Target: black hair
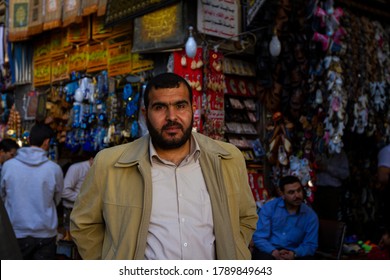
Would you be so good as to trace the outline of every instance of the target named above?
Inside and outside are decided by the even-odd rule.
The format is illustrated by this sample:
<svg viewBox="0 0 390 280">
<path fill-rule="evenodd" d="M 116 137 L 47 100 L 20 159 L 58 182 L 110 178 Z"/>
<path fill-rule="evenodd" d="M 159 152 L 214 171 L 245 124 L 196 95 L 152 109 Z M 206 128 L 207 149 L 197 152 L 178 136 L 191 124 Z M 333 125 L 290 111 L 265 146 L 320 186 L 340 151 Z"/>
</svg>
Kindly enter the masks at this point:
<svg viewBox="0 0 390 280">
<path fill-rule="evenodd" d="M 174 73 L 163 73 L 154 77 L 149 81 L 148 81 L 144 94 L 144 104 L 146 109 L 148 108 L 149 102 L 149 94 L 151 90 L 151 89 L 172 88 L 177 88 L 181 85 L 179 84 L 184 84 L 187 88 L 189 92 L 190 104 L 192 104 L 193 100 L 192 101 L 193 98 L 192 89 L 188 82 L 182 77 Z"/>
<path fill-rule="evenodd" d="M 82 158 L 86 159 L 84 160 L 89 160 L 90 158 L 94 158 L 97 154 L 100 151 L 88 151 L 82 150 L 81 153 Z"/>
<path fill-rule="evenodd" d="M 44 141 L 53 137 L 54 137 L 54 131 L 48 125 L 40 123 L 37 123 L 31 128 L 29 137 L 30 145 L 34 146 L 41 147 Z"/>
<path fill-rule="evenodd" d="M 284 189 L 285 185 L 290 184 L 297 183 L 301 184 L 301 182 L 299 178 L 295 176 L 289 175 L 288 176 L 282 177 L 279 182 L 279 187 L 282 192 L 284 191 Z"/>
<path fill-rule="evenodd" d="M 19 145 L 13 140 L 9 138 L 5 138 L 7 139 L 3 139 L 0 143 L 0 150 L 4 151 L 5 152 L 9 152 L 13 149 L 16 149 L 16 151 L 19 147 Z"/>
</svg>

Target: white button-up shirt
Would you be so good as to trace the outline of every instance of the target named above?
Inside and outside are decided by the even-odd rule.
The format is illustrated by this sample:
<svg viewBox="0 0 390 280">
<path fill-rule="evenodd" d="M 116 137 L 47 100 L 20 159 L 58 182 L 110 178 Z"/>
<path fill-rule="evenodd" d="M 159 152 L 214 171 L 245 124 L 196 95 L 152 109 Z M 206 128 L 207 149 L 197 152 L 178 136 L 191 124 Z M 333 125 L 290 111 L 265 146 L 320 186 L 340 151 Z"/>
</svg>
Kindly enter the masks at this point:
<svg viewBox="0 0 390 280">
<path fill-rule="evenodd" d="M 213 223 L 211 203 L 199 162 L 200 151 L 199 147 L 194 138 L 191 138 L 191 145 L 190 154 L 177 166 L 173 163 L 162 159 L 158 156 L 151 142 L 150 143 L 150 158 L 152 166 L 153 198 L 152 210 L 145 254 L 145 259 L 215 259 L 215 238 L 213 230 Z"/>
</svg>

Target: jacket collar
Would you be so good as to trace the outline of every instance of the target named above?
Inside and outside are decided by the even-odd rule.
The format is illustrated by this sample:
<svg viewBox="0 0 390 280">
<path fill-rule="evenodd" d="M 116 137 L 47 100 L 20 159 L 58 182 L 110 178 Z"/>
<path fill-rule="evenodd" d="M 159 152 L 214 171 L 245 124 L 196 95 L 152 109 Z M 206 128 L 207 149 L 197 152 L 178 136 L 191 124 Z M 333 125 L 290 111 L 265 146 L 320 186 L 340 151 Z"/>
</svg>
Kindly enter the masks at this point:
<svg viewBox="0 0 390 280">
<path fill-rule="evenodd" d="M 150 137 L 148 133 L 147 135 L 135 140 L 129 144 L 125 144 L 128 145 L 122 154 L 117 161 L 117 166 L 124 165 L 131 165 L 136 163 L 148 156 L 149 150 L 149 141 Z"/>
<path fill-rule="evenodd" d="M 220 157 L 228 159 L 228 158 L 232 158 L 232 156 L 230 152 L 229 152 L 220 145 L 215 141 L 204 135 L 199 133 L 193 132 L 193 135 L 200 147 L 201 151 L 201 153 L 204 152 L 209 154 L 213 154 Z"/>
</svg>

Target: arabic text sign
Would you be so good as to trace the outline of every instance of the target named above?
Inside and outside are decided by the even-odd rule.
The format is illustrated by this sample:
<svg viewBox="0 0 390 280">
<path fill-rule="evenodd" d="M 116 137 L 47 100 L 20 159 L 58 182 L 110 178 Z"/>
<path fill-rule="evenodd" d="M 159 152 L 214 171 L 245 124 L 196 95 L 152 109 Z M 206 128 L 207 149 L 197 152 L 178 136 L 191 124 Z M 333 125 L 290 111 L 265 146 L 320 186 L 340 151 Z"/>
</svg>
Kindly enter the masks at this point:
<svg viewBox="0 0 390 280">
<path fill-rule="evenodd" d="M 241 25 L 240 14 L 240 6 L 239 1 L 235 0 L 198 0 L 198 18 L 197 22 L 198 22 L 197 28 L 199 32 L 214 36 L 225 38 L 229 38 L 237 40 L 236 36 L 240 33 Z"/>
</svg>

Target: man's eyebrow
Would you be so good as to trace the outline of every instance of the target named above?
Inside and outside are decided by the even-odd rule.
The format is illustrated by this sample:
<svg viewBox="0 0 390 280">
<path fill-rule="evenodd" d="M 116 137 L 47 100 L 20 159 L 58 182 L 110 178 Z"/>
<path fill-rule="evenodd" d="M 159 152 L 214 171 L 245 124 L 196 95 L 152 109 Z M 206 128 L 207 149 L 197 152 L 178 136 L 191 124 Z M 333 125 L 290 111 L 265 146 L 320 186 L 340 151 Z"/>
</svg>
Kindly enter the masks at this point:
<svg viewBox="0 0 390 280">
<path fill-rule="evenodd" d="M 186 103 L 184 104 L 189 104 L 189 101 L 185 100 L 180 100 L 173 103 L 169 103 L 171 102 L 167 103 L 158 101 L 154 103 L 151 104 L 151 106 L 158 106 L 156 105 L 164 106 L 175 105 L 182 104 Z"/>
</svg>

